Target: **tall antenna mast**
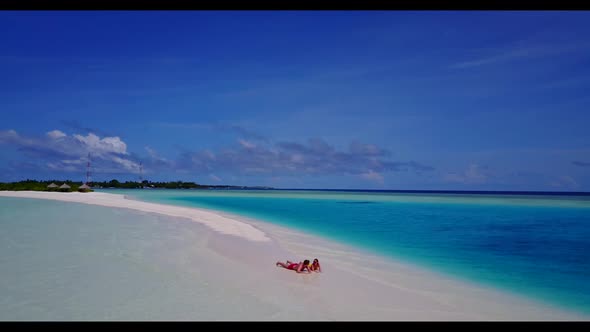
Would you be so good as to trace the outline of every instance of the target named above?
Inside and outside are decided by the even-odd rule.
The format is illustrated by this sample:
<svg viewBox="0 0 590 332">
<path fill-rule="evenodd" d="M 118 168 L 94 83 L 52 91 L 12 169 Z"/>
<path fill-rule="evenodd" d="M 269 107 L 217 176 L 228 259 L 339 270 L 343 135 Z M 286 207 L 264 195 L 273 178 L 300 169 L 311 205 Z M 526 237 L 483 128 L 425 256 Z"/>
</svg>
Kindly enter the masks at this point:
<svg viewBox="0 0 590 332">
<path fill-rule="evenodd" d="M 86 176 L 86 180 L 85 184 L 89 184 L 91 172 L 90 171 L 90 166 L 91 168 L 90 161 L 90 153 L 88 153 L 87 164 Z"/>
</svg>

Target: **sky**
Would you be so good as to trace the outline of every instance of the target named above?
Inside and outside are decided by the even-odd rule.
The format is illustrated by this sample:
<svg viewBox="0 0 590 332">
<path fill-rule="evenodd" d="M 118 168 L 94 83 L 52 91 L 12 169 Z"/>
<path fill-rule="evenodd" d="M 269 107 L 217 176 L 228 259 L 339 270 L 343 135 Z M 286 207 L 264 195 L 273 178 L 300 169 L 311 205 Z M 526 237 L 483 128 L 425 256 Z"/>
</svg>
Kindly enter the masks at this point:
<svg viewBox="0 0 590 332">
<path fill-rule="evenodd" d="M 85 182 L 88 159 L 91 166 L 91 181 L 121 180 L 186 181 L 207 184 L 317 189 L 590 191 L 590 11 L 228 11 L 0 11 L 0 182 L 34 179 L 68 179 Z"/>
</svg>

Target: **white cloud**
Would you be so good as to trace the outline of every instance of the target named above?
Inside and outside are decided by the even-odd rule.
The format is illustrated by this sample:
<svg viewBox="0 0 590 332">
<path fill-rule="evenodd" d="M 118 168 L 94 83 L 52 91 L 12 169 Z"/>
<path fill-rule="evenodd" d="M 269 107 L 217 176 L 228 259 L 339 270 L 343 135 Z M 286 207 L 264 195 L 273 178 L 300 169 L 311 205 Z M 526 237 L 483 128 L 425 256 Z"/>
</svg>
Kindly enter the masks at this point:
<svg viewBox="0 0 590 332">
<path fill-rule="evenodd" d="M 146 146 L 145 149 L 148 153 L 153 159 L 160 159 L 158 155 L 155 150 L 151 148 L 148 146 Z"/>
<path fill-rule="evenodd" d="M 215 154 L 212 152 L 208 150 L 204 150 L 203 153 L 207 158 L 211 160 L 215 160 L 216 158 Z"/>
<path fill-rule="evenodd" d="M 299 164 L 304 162 L 304 158 L 303 155 L 299 154 L 295 153 L 297 154 L 293 154 L 290 159 L 293 163 L 295 163 Z"/>
<path fill-rule="evenodd" d="M 379 175 L 385 172 L 404 171 L 432 171 L 432 167 L 423 165 L 414 161 L 404 162 L 389 161 L 386 157 L 390 152 L 373 145 L 357 143 L 350 145 L 353 151 L 339 150 L 320 139 L 309 139 L 307 144 L 295 142 L 280 142 L 267 145 L 262 143 L 254 145 L 250 141 L 242 140 L 235 140 L 237 147 L 212 152 L 204 150 L 182 154 L 174 166 L 203 174 L 208 174 L 212 172 L 261 173 L 269 173 L 273 175 L 296 174 L 334 174 L 359 176 L 364 174 L 374 181 L 379 181 Z"/>
<path fill-rule="evenodd" d="M 463 62 L 452 65 L 451 68 L 466 68 L 475 67 L 498 62 L 507 61 L 511 60 L 525 57 L 530 56 L 530 52 L 524 49 L 518 49 L 495 55 L 491 56 L 474 60 L 468 61 Z"/>
<path fill-rule="evenodd" d="M 61 160 L 61 161 L 63 164 L 78 165 L 84 164 L 86 160 L 85 160 L 82 158 L 74 160 Z"/>
<path fill-rule="evenodd" d="M 138 172 L 139 165 L 128 157 L 127 146 L 119 137 L 100 137 L 92 133 L 85 136 L 75 134 L 70 136 L 58 130 L 48 131 L 44 137 L 23 137 L 14 130 L 0 131 L 0 143 L 10 144 L 15 146 L 25 153 L 34 155 L 45 161 L 44 166 L 52 169 L 66 171 L 83 171 L 89 153 L 92 157 L 94 171 L 108 171 Z"/>
<path fill-rule="evenodd" d="M 73 135 L 75 139 L 83 143 L 88 149 L 91 154 L 116 153 L 123 154 L 127 154 L 127 147 L 125 143 L 121 141 L 119 137 L 106 137 L 102 139 L 93 133 L 89 133 L 87 136 Z"/>
<path fill-rule="evenodd" d="M 562 44 L 524 45 L 514 46 L 511 48 L 507 48 L 494 50 L 494 54 L 489 54 L 480 58 L 451 65 L 450 68 L 454 68 L 458 69 L 476 67 L 496 63 L 506 62 L 518 59 L 532 58 L 537 57 L 553 56 L 578 51 L 586 51 L 589 45 L 588 43 L 577 43 L 575 44 Z"/>
<path fill-rule="evenodd" d="M 151 159 L 146 160 L 144 166 L 148 166 L 144 170 L 147 174 L 156 169 L 174 168 L 174 162 L 160 156 L 157 151 L 146 145 L 145 149 L 148 153 Z"/>
<path fill-rule="evenodd" d="M 168 160 L 159 156 L 156 150 L 148 146 L 143 147 L 150 157 L 142 160 L 145 172 L 157 170 L 172 170 L 189 174 L 234 173 L 267 173 L 271 176 L 287 174 L 306 174 L 310 175 L 333 174 L 360 176 L 364 179 L 383 183 L 383 172 L 432 170 L 433 168 L 413 161 L 401 162 L 387 160 L 388 152 L 372 144 L 352 143 L 349 151 L 337 149 L 320 139 L 314 138 L 305 143 L 291 142 L 267 143 L 243 139 L 235 141 L 235 147 L 216 151 L 206 149 L 196 152 L 183 152 L 173 160 Z M 0 131 L 0 143 L 12 145 L 25 154 L 34 156 L 45 163 L 51 163 L 52 168 L 66 170 L 76 166 L 81 173 L 85 171 L 85 163 L 89 155 L 93 172 L 98 173 L 139 173 L 140 164 L 127 149 L 126 143 L 117 136 L 100 136 L 93 133 L 84 136 L 77 134 L 70 135 L 57 130 L 50 131 L 40 138 L 19 136 L 14 130 Z"/>
<path fill-rule="evenodd" d="M 383 176 L 379 173 L 372 171 L 374 170 L 369 170 L 368 172 L 360 174 L 361 177 L 367 180 L 383 184 L 384 180 Z"/>
<path fill-rule="evenodd" d="M 50 162 L 45 165 L 50 169 L 60 171 L 66 171 L 73 172 L 78 171 L 80 170 L 76 167 L 71 165 L 65 165 L 61 163 L 57 162 Z"/>
<path fill-rule="evenodd" d="M 246 148 L 247 149 L 252 149 L 256 147 L 256 144 L 253 143 L 243 139 L 239 139 L 238 141 L 242 147 Z"/>
<path fill-rule="evenodd" d="M 450 182 L 456 182 L 466 184 L 481 184 L 486 183 L 490 176 L 489 170 L 488 172 L 486 168 L 481 167 L 477 164 L 472 162 L 464 172 L 460 173 L 448 173 L 444 176 L 443 180 Z"/>
<path fill-rule="evenodd" d="M 372 144 L 365 144 L 354 141 L 349 145 L 349 150 L 351 153 L 364 155 L 371 156 L 381 156 L 387 154 L 387 152 L 382 150 L 376 146 Z"/>
<path fill-rule="evenodd" d="M 139 164 L 133 161 L 115 156 L 113 156 L 111 160 L 120 165 L 125 169 L 129 171 L 137 173 L 140 169 Z"/>
<path fill-rule="evenodd" d="M 24 140 L 24 139 L 20 137 L 16 131 L 11 129 L 12 130 L 0 131 L 0 143 L 11 143 L 24 144 L 29 143 Z"/>
<path fill-rule="evenodd" d="M 47 133 L 47 136 L 53 139 L 58 139 L 67 136 L 66 134 L 58 130 L 54 130 Z"/>
<path fill-rule="evenodd" d="M 562 175 L 550 183 L 551 187 L 572 189 L 579 188 L 580 186 L 574 178 L 570 176 L 566 175 Z"/>
</svg>

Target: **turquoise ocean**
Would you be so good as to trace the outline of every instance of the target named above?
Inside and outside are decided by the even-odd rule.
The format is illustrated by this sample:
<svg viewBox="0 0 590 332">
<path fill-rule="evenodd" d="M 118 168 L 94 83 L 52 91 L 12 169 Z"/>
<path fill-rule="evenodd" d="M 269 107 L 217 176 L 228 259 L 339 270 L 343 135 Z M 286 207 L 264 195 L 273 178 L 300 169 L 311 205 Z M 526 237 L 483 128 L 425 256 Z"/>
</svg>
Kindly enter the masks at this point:
<svg viewBox="0 0 590 332">
<path fill-rule="evenodd" d="M 182 206 L 205 208 L 254 219 L 314 235 L 393 260 L 405 262 L 487 287 L 495 288 L 583 314 L 590 313 L 590 195 L 521 195 L 499 194 L 368 192 L 356 191 L 250 190 L 127 190 L 101 189 L 96 191 L 126 195 L 133 199 Z M 243 305 L 244 310 L 236 310 L 230 318 L 266 317 L 271 310 L 262 305 L 252 307 L 253 299 L 239 289 L 224 291 L 224 298 L 217 294 L 228 285 L 200 270 L 189 270 L 194 264 L 201 225 L 144 213 L 140 219 L 134 211 L 81 204 L 32 199 L 0 197 L 0 320 L 40 320 L 195 319 L 227 319 L 226 306 L 230 303 Z M 193 280 L 208 280 L 208 286 Z"/>
<path fill-rule="evenodd" d="M 105 192 L 123 194 L 139 200 L 183 206 L 206 208 L 243 216 L 313 234 L 396 260 L 409 262 L 458 278 L 526 296 L 532 299 L 584 313 L 590 313 L 590 197 L 586 194 L 517 194 L 417 193 L 354 191 L 289 190 L 169 190 L 145 189 L 141 190 L 98 190 Z"/>
</svg>

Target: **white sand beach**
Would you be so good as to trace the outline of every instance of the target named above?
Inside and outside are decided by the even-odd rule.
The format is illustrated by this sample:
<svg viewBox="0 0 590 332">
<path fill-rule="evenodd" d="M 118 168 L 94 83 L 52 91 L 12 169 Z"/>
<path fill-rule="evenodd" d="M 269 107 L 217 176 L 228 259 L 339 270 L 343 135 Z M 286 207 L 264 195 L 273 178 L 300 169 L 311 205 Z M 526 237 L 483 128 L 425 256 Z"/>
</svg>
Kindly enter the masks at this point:
<svg viewBox="0 0 590 332">
<path fill-rule="evenodd" d="M 195 263 L 195 269 L 202 269 L 211 278 L 228 286 L 226 291 L 236 290 L 256 300 L 252 306 L 263 304 L 271 308 L 286 307 L 290 310 L 269 310 L 269 314 L 252 316 L 251 320 L 263 321 L 298 320 L 333 321 L 555 321 L 588 320 L 587 316 L 527 299 L 516 295 L 462 281 L 409 264 L 385 259 L 339 243 L 264 222 L 209 210 L 152 203 L 128 199 L 123 195 L 96 192 L 88 193 L 67 193 L 22 191 L 16 192 L 0 191 L 0 196 L 54 200 L 127 209 L 138 211 L 137 218 L 142 218 L 142 213 L 157 214 L 194 222 L 202 226 L 204 247 L 191 253 L 190 261 Z M 301 274 L 274 266 L 276 261 L 308 259 L 319 258 L 322 264 L 323 273 Z M 227 310 L 239 310 L 230 306 Z"/>
</svg>

